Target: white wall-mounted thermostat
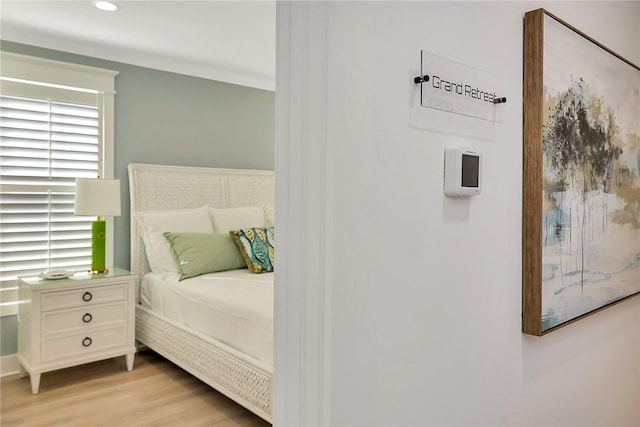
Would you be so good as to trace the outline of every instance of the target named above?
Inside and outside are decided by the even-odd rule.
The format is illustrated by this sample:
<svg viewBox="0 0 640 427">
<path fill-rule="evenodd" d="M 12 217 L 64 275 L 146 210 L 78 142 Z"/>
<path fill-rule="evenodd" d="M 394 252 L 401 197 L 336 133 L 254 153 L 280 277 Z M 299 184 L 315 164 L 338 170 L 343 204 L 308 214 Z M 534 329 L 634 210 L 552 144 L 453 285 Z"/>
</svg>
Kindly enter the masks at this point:
<svg viewBox="0 0 640 427">
<path fill-rule="evenodd" d="M 481 186 L 481 172 L 482 168 L 481 155 L 479 152 L 467 148 L 455 147 L 450 147 L 445 150 L 445 181 L 444 191 L 445 195 L 451 197 L 466 197 L 480 194 Z"/>
</svg>

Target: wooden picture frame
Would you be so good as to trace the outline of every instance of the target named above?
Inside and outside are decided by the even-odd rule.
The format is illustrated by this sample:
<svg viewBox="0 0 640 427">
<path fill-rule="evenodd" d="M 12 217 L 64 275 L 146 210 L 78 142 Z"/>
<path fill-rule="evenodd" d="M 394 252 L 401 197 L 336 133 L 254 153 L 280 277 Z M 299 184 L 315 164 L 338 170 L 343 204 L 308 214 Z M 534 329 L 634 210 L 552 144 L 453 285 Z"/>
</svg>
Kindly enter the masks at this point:
<svg viewBox="0 0 640 427">
<path fill-rule="evenodd" d="M 522 310 L 524 333 L 541 336 L 640 293 L 640 103 L 640 68 L 547 11 L 539 8 L 524 15 L 523 239 Z"/>
</svg>

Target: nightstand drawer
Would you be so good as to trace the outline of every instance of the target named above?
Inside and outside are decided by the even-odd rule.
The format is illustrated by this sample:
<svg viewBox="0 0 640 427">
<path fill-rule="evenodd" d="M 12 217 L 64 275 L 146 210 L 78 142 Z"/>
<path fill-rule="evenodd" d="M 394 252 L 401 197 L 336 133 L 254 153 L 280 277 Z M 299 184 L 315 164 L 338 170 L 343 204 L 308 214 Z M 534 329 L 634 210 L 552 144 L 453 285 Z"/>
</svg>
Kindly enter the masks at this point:
<svg viewBox="0 0 640 427">
<path fill-rule="evenodd" d="M 127 299 L 127 285 L 123 283 L 119 284 L 105 286 L 54 292 L 48 292 L 42 293 L 42 311 L 46 311 L 85 306 L 123 300 Z"/>
<path fill-rule="evenodd" d="M 105 350 L 112 348 L 126 347 L 127 341 L 127 330 L 125 324 L 124 326 L 96 331 L 89 331 L 72 335 L 54 338 L 42 338 L 41 362 L 46 362 L 64 358 L 68 358 Z"/>
<path fill-rule="evenodd" d="M 115 303 L 103 304 L 65 310 L 50 311 L 43 313 L 41 330 L 43 336 L 64 333 L 71 333 L 75 331 L 88 330 L 92 328 L 111 325 L 114 326 L 119 323 L 124 324 L 127 318 L 127 301 L 120 301 Z"/>
</svg>

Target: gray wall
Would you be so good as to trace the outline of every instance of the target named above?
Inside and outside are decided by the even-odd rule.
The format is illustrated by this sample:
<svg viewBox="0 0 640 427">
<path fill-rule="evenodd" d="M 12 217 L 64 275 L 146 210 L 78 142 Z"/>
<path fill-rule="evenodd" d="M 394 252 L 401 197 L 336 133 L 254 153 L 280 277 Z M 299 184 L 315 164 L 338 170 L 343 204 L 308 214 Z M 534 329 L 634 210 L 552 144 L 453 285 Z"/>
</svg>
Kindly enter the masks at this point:
<svg viewBox="0 0 640 427">
<path fill-rule="evenodd" d="M 17 353 L 17 316 L 3 316 L 0 321 L 0 356 L 12 355 Z"/>
<path fill-rule="evenodd" d="M 122 216 L 115 218 L 115 266 L 129 269 L 129 199 L 127 165 L 131 162 L 197 166 L 261 169 L 274 170 L 275 93 L 274 92 L 172 73 L 126 64 L 4 41 L 0 41 L 0 49 L 4 51 L 110 69 L 120 72 L 114 81 L 117 93 L 115 100 L 115 177 L 120 179 L 122 184 Z M 2 350 L 12 347 L 2 344 Z"/>
</svg>

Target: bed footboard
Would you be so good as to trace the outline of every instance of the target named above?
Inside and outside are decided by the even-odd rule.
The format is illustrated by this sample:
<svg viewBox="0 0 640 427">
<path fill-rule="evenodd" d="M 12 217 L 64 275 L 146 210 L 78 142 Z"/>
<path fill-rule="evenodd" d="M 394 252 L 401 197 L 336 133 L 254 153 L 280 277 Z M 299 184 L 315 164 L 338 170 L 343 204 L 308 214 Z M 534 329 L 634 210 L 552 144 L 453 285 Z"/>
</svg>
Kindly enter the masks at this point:
<svg viewBox="0 0 640 427">
<path fill-rule="evenodd" d="M 240 354 L 234 354 L 234 350 L 203 336 L 188 330 L 166 319 L 158 317 L 141 306 L 136 307 L 136 339 L 145 345 L 225 395 L 253 412 L 267 421 L 272 422 L 271 407 L 272 373 L 260 367 L 256 361 L 248 361 Z"/>
</svg>

